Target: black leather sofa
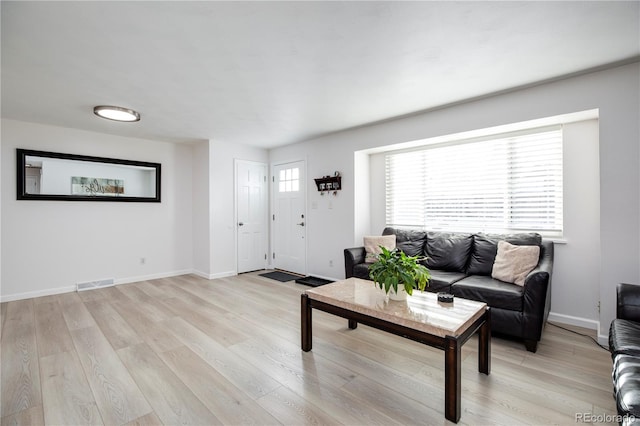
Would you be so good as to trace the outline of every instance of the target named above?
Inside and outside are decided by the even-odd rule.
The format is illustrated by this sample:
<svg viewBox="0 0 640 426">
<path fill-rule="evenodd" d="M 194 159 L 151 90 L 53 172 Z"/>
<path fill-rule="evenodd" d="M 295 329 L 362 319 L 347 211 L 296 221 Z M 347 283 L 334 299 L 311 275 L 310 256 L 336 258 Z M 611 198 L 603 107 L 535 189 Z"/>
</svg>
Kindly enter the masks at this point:
<svg viewBox="0 0 640 426">
<path fill-rule="evenodd" d="M 622 416 L 622 424 L 640 424 L 640 286 L 628 284 L 617 284 L 617 300 L 616 319 L 612 321 L 609 331 L 609 346 L 613 362 L 612 379 L 618 414 Z"/>
<path fill-rule="evenodd" d="M 463 298 L 485 302 L 491 307 L 492 332 L 522 339 L 528 351 L 535 352 L 550 309 L 550 293 L 554 251 L 553 241 L 542 240 L 540 234 L 474 234 L 411 230 L 395 228 L 384 228 L 383 235 L 396 234 L 396 246 L 408 255 L 413 256 L 418 255 L 427 257 L 425 264 L 430 270 L 432 277 L 427 290 L 433 292 L 446 291 Z M 491 277 L 492 268 L 497 252 L 497 242 L 503 239 L 515 245 L 538 245 L 540 249 L 540 257 L 538 265 L 526 277 L 524 286 L 518 285 L 497 280 Z M 365 247 L 344 249 L 346 278 L 356 277 L 370 280 L 368 270 L 370 264 L 365 263 Z"/>
</svg>

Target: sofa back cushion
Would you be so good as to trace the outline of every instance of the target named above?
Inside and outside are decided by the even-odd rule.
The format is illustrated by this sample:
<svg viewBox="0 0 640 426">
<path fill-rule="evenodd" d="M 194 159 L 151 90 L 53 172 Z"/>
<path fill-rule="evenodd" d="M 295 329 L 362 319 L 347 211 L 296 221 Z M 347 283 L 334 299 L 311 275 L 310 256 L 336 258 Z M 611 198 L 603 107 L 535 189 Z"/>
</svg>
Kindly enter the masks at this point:
<svg viewBox="0 0 640 426">
<path fill-rule="evenodd" d="M 514 245 L 523 245 L 540 246 L 542 241 L 541 235 L 534 233 L 506 234 L 486 234 L 481 233 L 473 235 L 473 246 L 467 272 L 470 275 L 491 275 L 498 247 L 498 241 L 504 240 Z"/>
<path fill-rule="evenodd" d="M 431 269 L 459 272 L 465 272 L 471 251 L 472 247 L 473 238 L 472 234 L 454 233 L 430 231 L 427 234 L 427 240 L 425 248 L 425 254 L 427 257 L 426 266 Z"/>
<path fill-rule="evenodd" d="M 426 232 L 423 231 L 388 227 L 383 230 L 382 235 L 396 235 L 396 247 L 409 256 L 422 256 L 424 251 L 424 247 L 426 240 Z"/>
</svg>

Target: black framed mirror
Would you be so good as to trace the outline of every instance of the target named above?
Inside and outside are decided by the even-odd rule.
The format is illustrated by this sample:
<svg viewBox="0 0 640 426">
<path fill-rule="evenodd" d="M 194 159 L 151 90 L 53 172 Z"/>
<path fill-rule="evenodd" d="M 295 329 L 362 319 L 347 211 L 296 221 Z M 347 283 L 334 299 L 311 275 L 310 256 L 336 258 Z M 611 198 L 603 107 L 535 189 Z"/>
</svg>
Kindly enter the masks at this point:
<svg viewBox="0 0 640 426">
<path fill-rule="evenodd" d="M 17 200 L 99 201 L 138 202 L 161 202 L 161 164 L 155 163 L 60 153 L 21 149 L 17 149 Z"/>
</svg>

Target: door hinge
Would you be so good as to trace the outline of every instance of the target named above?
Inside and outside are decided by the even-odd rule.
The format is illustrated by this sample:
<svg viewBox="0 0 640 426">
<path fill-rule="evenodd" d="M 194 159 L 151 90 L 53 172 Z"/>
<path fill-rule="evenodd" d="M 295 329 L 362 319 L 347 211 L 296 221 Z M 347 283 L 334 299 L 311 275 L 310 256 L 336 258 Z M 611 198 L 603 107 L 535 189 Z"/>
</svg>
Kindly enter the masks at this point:
<svg viewBox="0 0 640 426">
<path fill-rule="evenodd" d="M 275 251 L 273 254 L 273 259 L 275 259 Z"/>
<path fill-rule="evenodd" d="M 275 178 L 276 177 L 272 176 L 272 182 L 275 182 Z"/>
<path fill-rule="evenodd" d="M 275 220 L 275 214 L 272 215 L 272 220 L 276 221 Z"/>
<path fill-rule="evenodd" d="M 265 252 L 264 259 L 267 260 L 267 255 Z"/>
<path fill-rule="evenodd" d="M 601 301 L 598 301 L 597 307 L 598 311 L 599 314 L 601 311 Z"/>
</svg>

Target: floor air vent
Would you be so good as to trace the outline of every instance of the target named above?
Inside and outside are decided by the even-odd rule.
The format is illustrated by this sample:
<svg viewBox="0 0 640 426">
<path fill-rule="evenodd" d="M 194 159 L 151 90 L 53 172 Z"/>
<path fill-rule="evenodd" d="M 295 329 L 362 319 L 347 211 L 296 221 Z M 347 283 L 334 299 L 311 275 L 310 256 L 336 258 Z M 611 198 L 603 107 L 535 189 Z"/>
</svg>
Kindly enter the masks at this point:
<svg viewBox="0 0 640 426">
<path fill-rule="evenodd" d="M 77 291 L 81 291 L 94 289 L 98 288 L 107 287 L 114 285 L 114 278 L 108 279 L 79 283 L 77 283 Z"/>
</svg>

